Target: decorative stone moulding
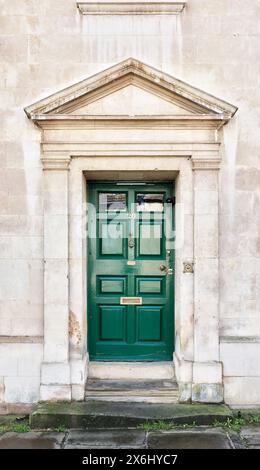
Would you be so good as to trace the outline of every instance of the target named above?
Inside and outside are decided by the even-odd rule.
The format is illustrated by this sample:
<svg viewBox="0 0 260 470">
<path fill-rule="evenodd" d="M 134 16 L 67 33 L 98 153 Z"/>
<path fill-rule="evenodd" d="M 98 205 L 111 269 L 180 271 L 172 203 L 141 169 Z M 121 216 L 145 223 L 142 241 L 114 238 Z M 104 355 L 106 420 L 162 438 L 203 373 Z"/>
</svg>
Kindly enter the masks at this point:
<svg viewBox="0 0 260 470">
<path fill-rule="evenodd" d="M 150 0 L 120 1 L 100 1 L 90 0 L 87 2 L 77 2 L 77 6 L 80 12 L 84 15 L 176 15 L 182 12 L 187 2 L 181 2 L 169 1 L 163 2 Z"/>
<path fill-rule="evenodd" d="M 43 167 L 43 170 L 69 170 L 70 160 L 71 160 L 70 157 L 63 157 L 65 158 L 59 157 L 60 158 L 55 157 L 51 157 L 47 158 L 45 157 L 41 159 Z"/>
<path fill-rule="evenodd" d="M 195 170 L 206 170 L 210 169 L 213 170 L 217 170 L 220 168 L 221 158 L 208 158 L 204 156 L 205 157 L 201 158 L 192 157 L 192 169 Z"/>
</svg>

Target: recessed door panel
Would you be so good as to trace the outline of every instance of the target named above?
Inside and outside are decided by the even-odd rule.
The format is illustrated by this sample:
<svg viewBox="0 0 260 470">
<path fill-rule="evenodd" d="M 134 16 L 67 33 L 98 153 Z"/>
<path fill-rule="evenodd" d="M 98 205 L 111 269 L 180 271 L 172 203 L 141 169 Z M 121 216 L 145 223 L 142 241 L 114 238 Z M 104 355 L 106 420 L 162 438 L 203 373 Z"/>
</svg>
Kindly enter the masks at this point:
<svg viewBox="0 0 260 470">
<path fill-rule="evenodd" d="M 162 295 L 164 290 L 165 278 L 161 277 L 156 277 L 149 276 L 145 277 L 137 277 L 136 282 L 137 295 L 143 295 L 147 296 L 156 295 Z"/>
<path fill-rule="evenodd" d="M 97 289 L 98 293 L 107 295 L 108 294 L 124 295 L 126 291 L 126 277 L 106 276 L 97 276 Z"/>
<path fill-rule="evenodd" d="M 100 221 L 99 228 L 99 243 L 100 249 L 99 253 L 100 257 L 106 257 L 113 258 L 114 256 L 119 257 L 124 257 L 125 253 L 125 238 L 124 223 L 120 221 L 109 220 L 107 221 Z"/>
<path fill-rule="evenodd" d="M 173 268 L 174 252 L 167 238 L 167 233 L 171 233 L 171 227 L 168 220 L 168 215 L 174 212 L 174 207 L 167 206 L 166 201 L 173 198 L 173 183 L 143 183 L 139 184 L 89 183 L 88 200 L 96 210 L 91 212 L 91 222 L 97 230 L 90 230 L 87 247 L 88 257 L 88 348 L 91 361 L 169 361 L 173 359 L 174 327 L 174 283 Z"/>
<path fill-rule="evenodd" d="M 161 329 L 162 321 L 162 307 L 158 306 L 143 306 L 141 307 L 137 307 L 137 341 L 148 341 L 152 342 L 157 341 L 162 341 L 162 327 Z"/>
<path fill-rule="evenodd" d="M 151 221 L 142 221 L 139 224 L 139 232 L 137 242 L 138 240 L 138 257 L 162 257 L 162 248 L 163 244 L 162 231 L 162 223 L 155 222 Z"/>
<path fill-rule="evenodd" d="M 104 306 L 100 306 L 100 337 L 97 339 L 100 341 L 125 341 L 125 319 L 126 311 L 125 307 L 121 306 L 108 306 L 102 305 Z"/>
</svg>

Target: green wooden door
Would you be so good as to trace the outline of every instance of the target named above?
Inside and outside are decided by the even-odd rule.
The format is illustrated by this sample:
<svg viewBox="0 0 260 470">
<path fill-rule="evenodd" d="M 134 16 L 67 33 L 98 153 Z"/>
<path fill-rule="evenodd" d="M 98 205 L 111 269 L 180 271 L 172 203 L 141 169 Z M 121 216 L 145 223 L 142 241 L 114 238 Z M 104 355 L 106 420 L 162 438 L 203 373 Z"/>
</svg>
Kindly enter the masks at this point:
<svg viewBox="0 0 260 470">
<path fill-rule="evenodd" d="M 90 360 L 113 361 L 160 361 L 173 360 L 174 316 L 173 308 L 174 282 L 173 272 L 174 253 L 172 248 L 173 210 L 172 199 L 173 185 L 169 183 L 91 183 L 88 189 L 88 270 L 88 339 Z"/>
</svg>

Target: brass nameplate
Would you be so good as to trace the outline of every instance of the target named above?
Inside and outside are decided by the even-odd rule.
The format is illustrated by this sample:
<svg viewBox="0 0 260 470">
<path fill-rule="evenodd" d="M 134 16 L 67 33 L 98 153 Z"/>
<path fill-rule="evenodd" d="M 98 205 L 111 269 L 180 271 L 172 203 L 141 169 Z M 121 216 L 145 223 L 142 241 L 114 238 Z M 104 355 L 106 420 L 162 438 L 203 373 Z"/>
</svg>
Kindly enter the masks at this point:
<svg viewBox="0 0 260 470">
<path fill-rule="evenodd" d="M 142 305 L 142 297 L 121 297 L 120 300 L 120 305 Z"/>
</svg>

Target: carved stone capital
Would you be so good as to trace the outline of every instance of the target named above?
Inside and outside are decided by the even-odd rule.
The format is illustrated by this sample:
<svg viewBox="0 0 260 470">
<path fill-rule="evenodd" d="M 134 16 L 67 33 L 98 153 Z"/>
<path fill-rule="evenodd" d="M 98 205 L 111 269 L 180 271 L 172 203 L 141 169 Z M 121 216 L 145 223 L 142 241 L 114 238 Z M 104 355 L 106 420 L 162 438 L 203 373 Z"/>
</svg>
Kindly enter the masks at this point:
<svg viewBox="0 0 260 470">
<path fill-rule="evenodd" d="M 221 161 L 221 157 L 197 157 L 193 157 L 191 158 L 192 162 L 192 169 L 195 170 L 219 170 Z"/>
<path fill-rule="evenodd" d="M 56 170 L 64 171 L 68 171 L 69 169 L 71 158 L 68 156 L 64 157 L 44 157 L 41 159 L 44 171 L 49 170 L 47 171 L 53 170 L 58 171 Z"/>
</svg>

